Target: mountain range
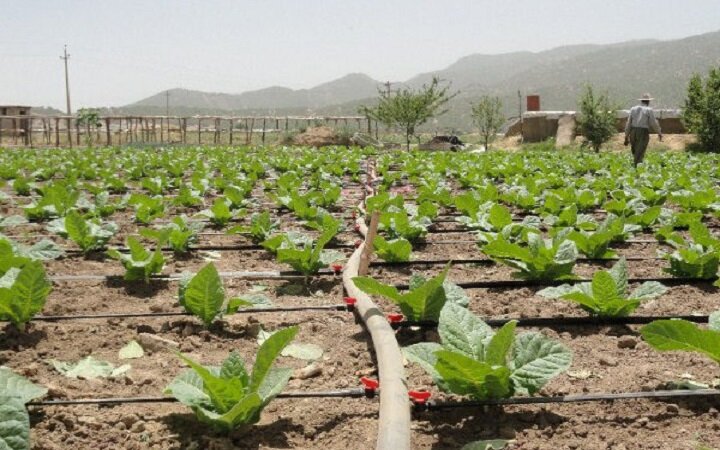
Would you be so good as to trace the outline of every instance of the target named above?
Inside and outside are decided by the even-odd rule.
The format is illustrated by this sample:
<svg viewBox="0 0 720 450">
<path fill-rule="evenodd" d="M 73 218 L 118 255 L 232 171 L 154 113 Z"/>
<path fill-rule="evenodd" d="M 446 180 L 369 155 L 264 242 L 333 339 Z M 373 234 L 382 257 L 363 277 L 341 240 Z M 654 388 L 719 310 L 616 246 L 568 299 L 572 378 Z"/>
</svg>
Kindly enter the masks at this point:
<svg viewBox="0 0 720 450">
<path fill-rule="evenodd" d="M 499 96 L 503 101 L 506 116 L 516 116 L 518 112 L 518 90 L 524 95 L 532 93 L 541 95 L 542 110 L 574 110 L 582 88 L 586 83 L 608 93 L 619 107 L 629 107 L 641 93 L 650 92 L 656 98 L 655 107 L 678 107 L 682 105 L 688 80 L 693 73 L 706 73 L 709 68 L 720 66 L 720 31 L 670 41 L 642 40 L 603 45 L 577 45 L 560 47 L 540 52 L 517 52 L 493 55 L 475 54 L 463 57 L 446 68 L 421 74 L 406 80 L 393 83 L 393 89 L 403 86 L 417 88 L 437 76 L 449 83 L 458 94 L 450 103 L 448 113 L 438 118 L 430 127 L 449 129 L 466 129 L 471 127 L 470 104 L 480 96 L 487 94 Z M 308 89 L 295 90 L 278 86 L 236 94 L 214 93 L 182 89 L 170 89 L 170 114 L 235 114 L 240 115 L 263 114 L 316 114 L 321 115 L 356 114 L 358 106 L 376 101 L 378 89 L 385 89 L 381 82 L 361 73 L 353 73 Z M 166 95 L 165 91 L 120 108 L 113 108 L 110 113 L 165 114 Z"/>
</svg>

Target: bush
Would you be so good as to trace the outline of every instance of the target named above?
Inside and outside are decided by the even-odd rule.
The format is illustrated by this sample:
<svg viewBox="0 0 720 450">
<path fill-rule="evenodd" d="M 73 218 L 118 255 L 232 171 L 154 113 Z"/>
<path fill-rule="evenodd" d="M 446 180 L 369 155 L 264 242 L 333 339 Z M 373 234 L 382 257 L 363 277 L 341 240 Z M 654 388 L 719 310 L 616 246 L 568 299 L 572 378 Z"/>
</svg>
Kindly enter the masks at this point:
<svg viewBox="0 0 720 450">
<path fill-rule="evenodd" d="M 601 146 L 611 138 L 616 132 L 616 108 L 611 105 L 607 94 L 603 94 L 598 96 L 593 92 L 592 86 L 587 85 L 579 102 L 579 115 L 577 121 L 578 129 L 595 151 L 599 152 Z"/>
<path fill-rule="evenodd" d="M 682 116 L 683 122 L 688 131 L 696 134 L 700 145 L 705 151 L 720 152 L 720 68 L 715 68 L 710 70 L 707 78 L 704 83 L 699 74 L 695 74 L 691 79 L 688 86 L 687 96 Z"/>
</svg>

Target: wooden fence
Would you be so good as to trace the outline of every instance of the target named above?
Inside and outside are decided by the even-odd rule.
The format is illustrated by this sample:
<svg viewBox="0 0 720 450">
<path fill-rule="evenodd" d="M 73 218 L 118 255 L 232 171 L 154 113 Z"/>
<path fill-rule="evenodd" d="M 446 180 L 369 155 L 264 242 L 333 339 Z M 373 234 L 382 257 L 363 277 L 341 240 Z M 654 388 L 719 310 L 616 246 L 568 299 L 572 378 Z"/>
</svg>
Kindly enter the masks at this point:
<svg viewBox="0 0 720 450">
<path fill-rule="evenodd" d="M 232 145 L 248 145 L 282 141 L 282 137 L 315 126 L 327 126 L 349 132 L 377 133 L 377 122 L 362 116 L 334 116 L 312 117 L 290 116 L 279 117 L 275 116 L 235 117 L 221 116 L 196 116 L 188 117 L 166 116 L 102 116 L 96 125 L 83 123 L 75 116 L 0 116 L 0 146 L 44 146 L 67 147 L 89 145 L 164 144 L 192 145 L 197 144 Z"/>
</svg>

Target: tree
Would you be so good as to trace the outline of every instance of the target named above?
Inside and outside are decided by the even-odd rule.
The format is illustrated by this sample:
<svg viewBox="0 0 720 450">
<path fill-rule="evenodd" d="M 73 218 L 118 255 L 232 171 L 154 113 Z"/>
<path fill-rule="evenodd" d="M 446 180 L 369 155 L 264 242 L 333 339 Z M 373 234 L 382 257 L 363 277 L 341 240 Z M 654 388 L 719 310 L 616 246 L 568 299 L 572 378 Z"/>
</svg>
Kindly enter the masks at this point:
<svg viewBox="0 0 720 450">
<path fill-rule="evenodd" d="M 617 108 L 612 106 L 610 102 L 607 94 L 596 95 L 593 90 L 592 86 L 587 84 L 579 101 L 579 115 L 577 121 L 578 129 L 595 151 L 599 152 L 601 146 L 611 138 L 616 132 L 616 112 Z"/>
<path fill-rule="evenodd" d="M 689 82 L 682 118 L 684 124 L 689 131 L 696 134 L 700 144 L 705 151 L 720 152 L 720 68 L 714 68 L 709 71 L 708 76 L 704 83 L 699 74 L 694 75 Z"/>
<path fill-rule="evenodd" d="M 480 135 L 483 138 L 485 149 L 489 149 L 489 144 L 505 121 L 505 118 L 502 112 L 502 100 L 498 97 L 482 96 L 477 103 L 472 105 L 472 116 L 473 120 L 478 127 Z"/>
<path fill-rule="evenodd" d="M 440 78 L 434 77 L 429 85 L 424 85 L 418 90 L 407 88 L 401 88 L 394 93 L 380 90 L 378 105 L 374 108 L 363 106 L 359 107 L 359 112 L 378 121 L 391 128 L 398 128 L 404 132 L 406 140 L 406 146 L 409 151 L 411 137 L 415 135 L 417 128 L 433 117 L 444 114 L 448 109 L 442 109 L 455 94 L 449 94 L 449 86 L 440 86 Z"/>
<path fill-rule="evenodd" d="M 77 122 L 79 126 L 86 126 L 86 146 L 93 146 L 93 136 L 94 130 L 101 127 L 100 117 L 98 109 L 90 108 L 80 108 L 77 113 Z"/>
</svg>

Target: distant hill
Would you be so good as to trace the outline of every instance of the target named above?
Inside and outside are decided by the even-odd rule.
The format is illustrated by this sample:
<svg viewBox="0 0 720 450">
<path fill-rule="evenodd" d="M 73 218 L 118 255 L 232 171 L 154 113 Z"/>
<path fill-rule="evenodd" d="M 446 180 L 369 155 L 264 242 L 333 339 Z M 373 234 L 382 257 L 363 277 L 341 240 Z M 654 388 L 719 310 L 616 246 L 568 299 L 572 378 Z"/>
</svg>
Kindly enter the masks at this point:
<svg viewBox="0 0 720 450">
<path fill-rule="evenodd" d="M 705 73 L 711 67 L 720 65 L 720 31 L 669 41 L 643 40 L 606 45 L 579 45 L 562 47 L 540 52 L 517 52 L 495 55 L 474 54 L 464 57 L 444 69 L 418 75 L 400 84 L 416 88 L 437 76 L 450 83 L 459 94 L 451 103 L 449 112 L 434 122 L 431 128 L 467 129 L 472 126 L 469 114 L 471 102 L 485 94 L 496 95 L 502 98 L 507 116 L 517 115 L 518 105 L 517 92 L 540 94 L 543 110 L 573 110 L 583 85 L 589 83 L 601 90 L 607 90 L 619 106 L 628 107 L 641 93 L 650 92 L 656 99 L 655 105 L 662 107 L 681 107 L 689 77 L 696 72 Z M 318 114 L 356 114 L 358 105 L 374 103 L 380 83 L 364 74 L 351 74 L 341 78 L 309 89 L 297 90 L 275 87 L 232 95 L 175 89 L 171 90 L 171 112 L 178 114 L 196 113 L 239 114 L 301 114 L 310 112 Z M 120 109 L 134 113 L 164 113 L 165 93 L 161 93 Z"/>
<path fill-rule="evenodd" d="M 307 108 L 318 108 L 343 103 L 357 99 L 376 96 L 379 83 L 368 76 L 363 74 L 349 74 L 339 79 L 322 84 L 309 89 L 294 90 L 283 87 L 273 87 L 236 94 L 212 93 L 182 89 L 170 89 L 170 103 L 175 107 L 194 108 L 231 111 L 255 109 Z M 165 108 L 166 102 L 166 96 L 165 91 L 127 106 L 130 107 L 154 107 Z"/>
</svg>

